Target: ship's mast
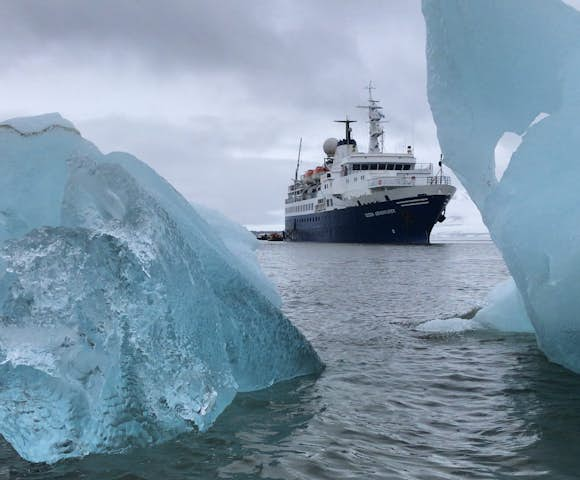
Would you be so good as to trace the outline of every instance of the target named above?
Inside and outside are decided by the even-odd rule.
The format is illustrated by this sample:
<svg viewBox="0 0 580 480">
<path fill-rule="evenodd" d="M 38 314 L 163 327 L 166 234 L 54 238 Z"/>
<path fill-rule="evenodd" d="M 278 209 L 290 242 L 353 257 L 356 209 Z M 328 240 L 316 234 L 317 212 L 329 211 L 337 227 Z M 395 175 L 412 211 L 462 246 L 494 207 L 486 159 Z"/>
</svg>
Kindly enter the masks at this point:
<svg viewBox="0 0 580 480">
<path fill-rule="evenodd" d="M 384 131 L 381 125 L 384 114 L 380 111 L 382 107 L 378 105 L 379 101 L 372 98 L 372 90 L 375 89 L 371 81 L 367 87 L 364 88 L 369 91 L 368 105 L 362 106 L 358 106 L 358 108 L 363 108 L 368 109 L 369 121 L 369 144 L 368 153 L 382 153 L 382 147 L 379 147 L 379 136 L 383 140 Z"/>
<path fill-rule="evenodd" d="M 351 123 L 356 123 L 356 120 L 350 120 L 347 116 L 345 120 L 336 120 L 333 122 L 340 123 L 344 123 L 345 125 L 345 139 L 347 144 L 351 144 L 351 137 L 352 129 L 350 126 Z"/>
</svg>

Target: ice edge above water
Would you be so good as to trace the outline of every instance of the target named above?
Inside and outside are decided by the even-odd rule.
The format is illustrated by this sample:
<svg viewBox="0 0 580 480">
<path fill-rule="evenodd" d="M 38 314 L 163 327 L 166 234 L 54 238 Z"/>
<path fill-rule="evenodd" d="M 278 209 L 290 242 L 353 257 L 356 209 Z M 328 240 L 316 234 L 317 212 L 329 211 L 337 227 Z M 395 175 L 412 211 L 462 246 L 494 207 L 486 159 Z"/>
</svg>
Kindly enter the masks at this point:
<svg viewBox="0 0 580 480">
<path fill-rule="evenodd" d="M 580 174 L 580 164 L 570 154 L 580 151 L 580 44 L 580 13 L 558 0 L 526 0 L 473 2 L 468 0 L 422 0 L 427 29 L 428 97 L 437 129 L 439 141 L 447 163 L 456 173 L 478 207 L 494 241 L 501 252 L 519 293 L 506 291 L 476 317 L 494 318 L 508 328 L 523 328 L 525 317 L 529 318 L 540 347 L 551 360 L 580 373 L 580 294 L 580 231 L 575 220 L 580 213 L 580 190 L 577 185 Z M 508 133 L 522 141 L 504 165 L 496 165 L 496 148 Z"/>
<path fill-rule="evenodd" d="M 264 388 L 278 381 L 321 371 L 323 365 L 307 340 L 281 313 L 278 293 L 258 267 L 254 254 L 256 241 L 250 234 L 218 214 L 198 213 L 170 184 L 133 156 L 122 153 L 103 154 L 92 144 L 81 137 L 71 123 L 53 114 L 9 121 L 10 128 L 0 128 L 0 156 L 3 174 L 0 178 L 0 382 L 0 432 L 25 459 L 41 463 L 94 453 L 122 452 L 128 448 L 163 442 L 185 431 L 207 429 L 238 392 Z"/>
</svg>

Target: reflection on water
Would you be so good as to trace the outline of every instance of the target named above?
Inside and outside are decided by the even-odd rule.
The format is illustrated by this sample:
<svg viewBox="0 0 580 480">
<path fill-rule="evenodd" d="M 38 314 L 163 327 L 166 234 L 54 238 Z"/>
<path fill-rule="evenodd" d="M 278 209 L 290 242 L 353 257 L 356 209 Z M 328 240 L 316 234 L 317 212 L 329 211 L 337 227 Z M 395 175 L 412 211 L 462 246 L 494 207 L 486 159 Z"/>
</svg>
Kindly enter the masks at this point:
<svg viewBox="0 0 580 480">
<path fill-rule="evenodd" d="M 264 391 L 239 394 L 236 399 L 222 415 L 210 431 L 201 435 L 196 433 L 184 435 L 172 442 L 152 448 L 134 450 L 124 455 L 95 455 L 79 460 L 69 460 L 53 465 L 33 465 L 17 459 L 16 454 L 5 445 L 0 450 L 2 463 L 11 463 L 10 472 L 0 470 L 0 479 L 9 478 L 43 479 L 47 478 L 64 479 L 99 479 L 110 478 L 127 480 L 176 478 L 189 479 L 254 477 L 268 471 L 276 479 L 277 458 L 285 454 L 286 449 L 290 447 L 289 440 L 295 431 L 307 428 L 308 422 L 320 409 L 320 396 L 316 388 L 314 378 L 307 377 L 278 384 Z"/>
<path fill-rule="evenodd" d="M 422 247 L 285 244 L 265 244 L 259 254 L 266 271 L 281 289 L 285 312 L 310 338 L 328 366 L 319 379 L 306 378 L 280 384 L 264 391 L 239 395 L 208 433 L 185 435 L 165 445 L 116 456 L 95 456 L 51 466 L 31 466 L 20 460 L 7 445 L 0 446 L 0 479 L 172 479 L 217 478 L 328 479 L 357 478 L 396 479 L 483 479 L 520 478 L 574 479 L 580 470 L 580 444 L 575 440 L 580 430 L 580 378 L 547 361 L 536 348 L 534 336 L 475 331 L 459 334 L 427 334 L 414 329 L 423 321 L 462 314 L 480 305 L 489 289 L 506 277 L 506 270 L 494 247 L 488 243 Z"/>
<path fill-rule="evenodd" d="M 520 419 L 533 440 L 520 453 L 521 457 L 526 459 L 530 471 L 546 472 L 546 478 L 571 479 L 580 479 L 580 445 L 578 438 L 580 431 L 580 376 L 572 373 L 555 364 L 551 363 L 532 345 L 514 353 L 515 366 L 505 377 L 506 384 L 511 387 L 509 393 L 514 409 L 514 416 Z"/>
</svg>

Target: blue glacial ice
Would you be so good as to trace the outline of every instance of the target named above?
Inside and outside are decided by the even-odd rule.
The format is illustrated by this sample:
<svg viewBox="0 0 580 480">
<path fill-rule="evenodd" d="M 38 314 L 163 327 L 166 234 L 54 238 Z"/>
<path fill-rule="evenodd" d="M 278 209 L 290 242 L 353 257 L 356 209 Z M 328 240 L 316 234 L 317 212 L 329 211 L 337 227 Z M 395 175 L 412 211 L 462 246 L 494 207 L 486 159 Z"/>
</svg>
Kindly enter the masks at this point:
<svg viewBox="0 0 580 480">
<path fill-rule="evenodd" d="M 533 327 L 527 315 L 523 301 L 513 279 L 509 279 L 495 286 L 488 295 L 484 306 L 477 309 L 476 313 L 468 312 L 464 316 L 431 320 L 418 326 L 418 331 L 437 333 L 454 333 L 475 330 L 496 330 L 515 333 L 534 333 Z"/>
<path fill-rule="evenodd" d="M 80 135 L 71 123 L 54 114 L 0 123 L 0 281 L 0 432 L 25 460 L 49 462 L 92 453 L 121 452 L 129 448 L 163 442 L 183 432 L 207 429 L 238 392 L 264 388 L 278 381 L 320 371 L 323 365 L 309 343 L 279 310 L 280 298 L 258 267 L 253 252 L 256 240 L 227 219 L 204 209 L 202 215 L 154 171 L 131 155 L 120 153 L 103 154 Z"/>
<path fill-rule="evenodd" d="M 495 243 L 499 247 L 517 288 L 504 287 L 500 302 L 489 306 L 487 314 L 493 313 L 499 323 L 502 311 L 506 319 L 515 317 L 508 310 L 524 309 L 516 315 L 525 323 L 526 316 L 530 320 L 540 347 L 551 360 L 580 373 L 580 199 L 580 162 L 577 157 L 580 147 L 580 12 L 557 0 L 489 0 L 482 2 L 467 0 L 423 0 L 423 12 L 427 27 L 428 95 L 440 142 L 447 164 L 453 168 L 479 209 Z M 507 166 L 496 164 L 495 152 L 505 134 L 522 139 Z"/>
</svg>

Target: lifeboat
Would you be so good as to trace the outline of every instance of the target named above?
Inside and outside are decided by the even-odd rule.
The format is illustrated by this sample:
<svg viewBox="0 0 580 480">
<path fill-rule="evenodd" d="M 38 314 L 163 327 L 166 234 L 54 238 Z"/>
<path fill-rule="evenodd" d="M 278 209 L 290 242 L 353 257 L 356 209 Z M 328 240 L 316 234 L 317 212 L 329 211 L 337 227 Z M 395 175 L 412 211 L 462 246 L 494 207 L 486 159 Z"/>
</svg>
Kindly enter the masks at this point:
<svg viewBox="0 0 580 480">
<path fill-rule="evenodd" d="M 315 180 L 318 180 L 324 173 L 328 171 L 328 168 L 327 168 L 323 166 L 317 166 L 314 171 L 313 176 Z"/>
<path fill-rule="evenodd" d="M 308 184 L 309 184 L 314 182 L 313 174 L 314 176 L 314 170 L 307 170 L 304 175 L 304 181 Z"/>
</svg>

